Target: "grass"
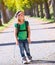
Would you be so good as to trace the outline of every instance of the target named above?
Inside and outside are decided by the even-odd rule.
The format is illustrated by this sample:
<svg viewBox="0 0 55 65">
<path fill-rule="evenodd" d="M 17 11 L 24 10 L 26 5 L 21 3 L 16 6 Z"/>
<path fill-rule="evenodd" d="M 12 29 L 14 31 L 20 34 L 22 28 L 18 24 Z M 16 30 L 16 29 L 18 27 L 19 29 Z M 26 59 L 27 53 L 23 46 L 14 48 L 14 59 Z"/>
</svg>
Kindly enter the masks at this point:
<svg viewBox="0 0 55 65">
<path fill-rule="evenodd" d="M 12 19 L 6 24 L 2 24 L 4 25 L 0 26 L 0 31 L 2 31 L 9 26 L 10 26 L 10 25 L 13 21 L 12 20 L 14 19 Z"/>
<path fill-rule="evenodd" d="M 42 18 L 41 17 L 37 17 L 34 16 L 30 18 L 35 18 L 44 22 L 51 23 L 55 22 L 54 21 L 54 19 L 52 15 L 51 19 L 46 19 L 46 17 Z M 29 17 L 30 17 L 30 16 L 29 15 Z"/>
<path fill-rule="evenodd" d="M 38 18 L 44 22 L 53 23 L 54 21 L 54 19 L 53 18 L 49 19 L 46 19 L 45 17 L 43 18 Z"/>
</svg>

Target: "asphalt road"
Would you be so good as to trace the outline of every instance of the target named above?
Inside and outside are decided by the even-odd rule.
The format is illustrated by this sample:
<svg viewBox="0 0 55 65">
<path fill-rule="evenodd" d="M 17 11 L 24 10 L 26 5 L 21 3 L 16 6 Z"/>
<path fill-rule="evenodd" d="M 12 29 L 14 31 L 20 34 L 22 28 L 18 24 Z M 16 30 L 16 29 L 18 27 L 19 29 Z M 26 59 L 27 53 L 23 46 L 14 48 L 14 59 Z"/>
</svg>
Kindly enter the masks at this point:
<svg viewBox="0 0 55 65">
<path fill-rule="evenodd" d="M 40 21 L 39 19 L 26 17 L 26 20 L 28 20 L 30 25 L 31 33 L 31 41 L 30 48 L 31 54 L 33 58 L 33 62 L 29 65 L 55 65 L 55 48 L 54 50 L 55 46 L 55 23 L 49 23 Z M 21 61 L 21 57 L 19 51 L 19 47 L 13 44 L 15 44 L 14 34 L 13 30 L 14 32 L 14 28 L 13 23 L 11 26 L 2 32 L 0 32 L 0 64 L 3 65 L 8 65 L 6 64 L 11 65 L 22 65 Z"/>
</svg>

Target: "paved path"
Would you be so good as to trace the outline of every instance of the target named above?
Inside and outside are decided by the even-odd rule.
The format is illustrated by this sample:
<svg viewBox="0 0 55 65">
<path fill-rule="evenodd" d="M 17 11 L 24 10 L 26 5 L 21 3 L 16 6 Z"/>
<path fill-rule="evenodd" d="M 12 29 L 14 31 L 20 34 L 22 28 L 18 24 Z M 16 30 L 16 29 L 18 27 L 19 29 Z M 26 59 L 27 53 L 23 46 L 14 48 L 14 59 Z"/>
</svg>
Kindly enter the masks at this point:
<svg viewBox="0 0 55 65">
<path fill-rule="evenodd" d="M 32 18 L 26 17 L 26 20 L 28 20 L 30 24 L 31 30 L 31 38 L 32 44 L 30 44 L 30 48 L 31 54 L 33 58 L 33 62 L 29 65 L 55 65 L 55 48 L 54 50 L 55 46 L 55 23 L 46 23 L 42 22 L 39 20 L 35 18 Z M 13 31 L 13 25 L 11 26 L 7 29 L 5 30 L 1 33 L 0 34 L 0 65 L 23 65 L 21 62 L 21 57 L 19 51 L 19 47 L 15 45 L 11 45 L 14 44 L 15 44 L 14 36 Z"/>
</svg>

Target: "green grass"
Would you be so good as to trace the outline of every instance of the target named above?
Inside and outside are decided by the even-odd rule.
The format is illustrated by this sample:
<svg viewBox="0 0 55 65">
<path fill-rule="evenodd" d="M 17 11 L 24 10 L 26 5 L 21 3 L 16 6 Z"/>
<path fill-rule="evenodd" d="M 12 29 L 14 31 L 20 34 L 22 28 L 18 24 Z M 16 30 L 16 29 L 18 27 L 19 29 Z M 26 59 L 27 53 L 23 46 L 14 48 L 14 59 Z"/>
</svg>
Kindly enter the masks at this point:
<svg viewBox="0 0 55 65">
<path fill-rule="evenodd" d="M 41 17 L 37 17 L 34 16 L 30 18 L 35 18 L 44 22 L 53 23 L 54 21 L 54 19 L 52 15 L 51 19 L 46 19 L 46 17 L 42 18 Z M 29 17 L 30 17 L 30 16 L 29 15 Z"/>
<path fill-rule="evenodd" d="M 6 24 L 2 24 L 4 25 L 0 26 L 0 31 L 1 31 L 8 27 L 13 21 L 12 20 L 14 19 L 12 19 Z"/>
<path fill-rule="evenodd" d="M 45 17 L 43 18 L 38 18 L 44 22 L 53 23 L 54 21 L 54 19 L 53 18 L 49 19 L 46 19 Z"/>
</svg>

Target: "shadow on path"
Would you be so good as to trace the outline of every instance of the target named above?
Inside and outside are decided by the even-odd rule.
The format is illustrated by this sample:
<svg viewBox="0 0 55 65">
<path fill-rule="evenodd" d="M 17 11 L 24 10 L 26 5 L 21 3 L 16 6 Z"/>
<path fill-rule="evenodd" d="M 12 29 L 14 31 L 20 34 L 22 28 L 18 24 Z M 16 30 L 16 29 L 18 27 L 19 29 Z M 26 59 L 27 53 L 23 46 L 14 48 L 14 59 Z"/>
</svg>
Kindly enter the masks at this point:
<svg viewBox="0 0 55 65">
<path fill-rule="evenodd" d="M 42 40 L 40 41 L 32 41 L 30 42 L 34 44 L 39 43 L 37 44 L 42 43 L 55 43 L 55 40 Z"/>
<path fill-rule="evenodd" d="M 36 30 L 42 30 L 51 29 L 55 29 L 55 27 L 44 27 L 46 28 L 41 28 L 31 29 L 31 31 Z"/>
<path fill-rule="evenodd" d="M 31 41 L 31 44 L 40 44 L 45 43 L 43 44 L 48 43 L 55 43 L 55 40 L 42 40 L 40 41 Z M 10 42 L 12 43 L 0 43 L 0 46 L 6 46 L 11 45 L 15 45 L 15 42 Z"/>
<path fill-rule="evenodd" d="M 47 60 L 32 60 L 31 64 L 43 63 L 55 63 L 55 61 Z"/>
<path fill-rule="evenodd" d="M 13 33 L 15 31 L 7 31 L 5 32 L 0 32 L 1 33 Z"/>
<path fill-rule="evenodd" d="M 50 29 L 55 29 L 55 27 L 44 27 L 46 28 L 41 28 L 31 29 L 31 31 L 35 30 L 39 30 Z M 15 31 L 7 31 L 5 32 L 0 32 L 1 33 L 13 33 Z"/>
<path fill-rule="evenodd" d="M 52 24 L 55 23 L 55 21 L 50 21 L 52 22 L 42 23 L 44 25 L 48 24 Z"/>
</svg>

